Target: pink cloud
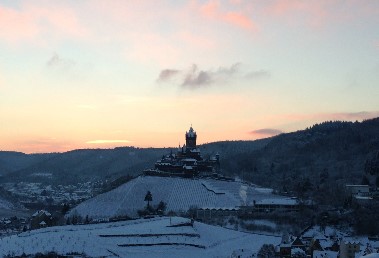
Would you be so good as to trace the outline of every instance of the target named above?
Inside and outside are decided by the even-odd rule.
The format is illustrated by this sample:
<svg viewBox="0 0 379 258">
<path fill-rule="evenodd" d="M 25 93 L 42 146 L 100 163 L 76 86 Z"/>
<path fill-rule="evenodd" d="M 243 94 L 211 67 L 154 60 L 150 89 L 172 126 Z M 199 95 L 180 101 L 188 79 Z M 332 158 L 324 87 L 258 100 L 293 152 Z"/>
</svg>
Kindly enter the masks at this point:
<svg viewBox="0 0 379 258">
<path fill-rule="evenodd" d="M 224 15 L 224 20 L 239 27 L 251 30 L 256 30 L 256 26 L 252 21 L 251 19 L 250 19 L 246 16 L 240 13 L 236 12 L 229 12 Z"/>
<path fill-rule="evenodd" d="M 2 28 L 0 31 L 0 39 L 4 40 L 10 43 L 21 43 L 28 41 L 40 42 L 46 39 L 52 38 L 69 37 L 82 38 L 88 34 L 88 30 L 80 23 L 76 13 L 71 8 L 54 4 L 55 5 L 32 5 L 31 2 L 22 2 L 22 5 L 17 9 L 6 7 L 0 5 L 0 27 Z"/>
<path fill-rule="evenodd" d="M 324 26 L 333 22 L 346 22 L 352 19 L 356 19 L 369 16 L 374 17 L 379 14 L 378 8 L 372 8 L 372 4 L 362 3 L 354 0 L 346 1 L 336 1 L 318 0 L 313 1 L 291 0 L 255 1 L 229 0 L 227 3 L 216 0 L 211 0 L 198 7 L 202 16 L 214 20 L 219 21 L 242 28 L 252 30 L 257 30 L 259 26 L 252 18 L 254 14 L 258 14 L 263 15 L 272 19 L 281 19 L 277 22 L 292 24 L 304 24 L 313 28 L 319 28 Z"/>
<path fill-rule="evenodd" d="M 217 14 L 219 7 L 219 3 L 216 1 L 209 1 L 209 2 L 200 7 L 200 11 L 201 11 L 203 15 L 209 18 L 214 18 L 218 15 Z"/>
<path fill-rule="evenodd" d="M 0 25 L 1 29 L 0 32 L 0 38 L 7 41 L 14 42 L 19 40 L 28 39 L 34 38 L 39 32 L 38 26 L 33 22 L 33 18 L 31 14 L 27 13 L 23 13 L 12 9 L 0 6 Z"/>
<path fill-rule="evenodd" d="M 255 31 L 257 30 L 257 26 L 250 17 L 241 10 L 235 11 L 224 11 L 219 2 L 215 0 L 212 0 L 199 7 L 200 12 L 203 16 L 203 17 L 228 24 L 244 29 Z"/>
<path fill-rule="evenodd" d="M 265 128 L 264 129 L 260 129 L 252 131 L 249 132 L 250 135 L 254 136 L 254 138 L 262 138 L 275 136 L 283 133 L 283 131 L 277 129 Z"/>
<path fill-rule="evenodd" d="M 336 1 L 322 0 L 312 1 L 290 0 L 277 0 L 273 1 L 268 1 L 262 5 L 262 11 L 268 16 L 275 18 L 282 18 L 282 22 L 299 23 L 299 16 L 306 25 L 313 27 L 320 27 L 337 22 L 345 23 L 352 19 L 357 19 L 370 17 L 377 17 L 379 14 L 379 4 L 374 1 L 367 1 L 365 2 L 353 0 L 347 1 Z M 375 9 L 374 5 L 378 5 Z"/>
<path fill-rule="evenodd" d="M 78 145 L 73 142 L 54 138 L 39 138 L 35 140 L 27 140 L 15 142 L 16 143 L 5 144 L 6 150 L 13 150 L 20 151 L 26 153 L 42 153 L 59 152 L 63 152 L 83 147 Z"/>
</svg>

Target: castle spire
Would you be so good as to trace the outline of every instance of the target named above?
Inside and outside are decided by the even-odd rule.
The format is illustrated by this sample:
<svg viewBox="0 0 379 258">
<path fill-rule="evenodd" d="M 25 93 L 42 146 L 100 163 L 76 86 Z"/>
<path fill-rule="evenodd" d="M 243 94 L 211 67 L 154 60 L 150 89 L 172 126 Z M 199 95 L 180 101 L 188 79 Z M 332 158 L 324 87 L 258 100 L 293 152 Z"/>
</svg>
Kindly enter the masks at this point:
<svg viewBox="0 0 379 258">
<path fill-rule="evenodd" d="M 185 135 L 186 139 L 186 145 L 189 150 L 196 149 L 196 141 L 197 135 L 192 126 L 192 122 L 191 125 L 191 126 L 188 132 L 187 131 Z"/>
</svg>

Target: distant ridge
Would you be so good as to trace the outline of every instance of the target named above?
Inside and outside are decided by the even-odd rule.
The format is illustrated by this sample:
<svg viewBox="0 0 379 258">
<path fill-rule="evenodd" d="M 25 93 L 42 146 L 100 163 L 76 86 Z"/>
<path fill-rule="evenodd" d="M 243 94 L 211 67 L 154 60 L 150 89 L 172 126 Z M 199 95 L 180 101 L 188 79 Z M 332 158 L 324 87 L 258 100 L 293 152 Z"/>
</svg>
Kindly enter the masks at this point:
<svg viewBox="0 0 379 258">
<path fill-rule="evenodd" d="M 304 130 L 290 133 L 286 133 L 270 138 L 253 141 L 223 141 L 199 145 L 203 156 L 219 153 L 220 157 L 221 172 L 227 176 L 237 176 L 260 185 L 282 189 L 285 184 L 287 191 L 295 191 L 299 184 L 307 184 L 304 179 L 308 178 L 314 187 L 322 181 L 338 184 L 361 182 L 366 161 L 371 159 L 379 150 L 379 117 L 361 122 L 352 122 L 330 121 L 318 124 Z M 122 176 L 128 175 L 137 176 L 145 169 L 153 167 L 156 160 L 169 153 L 170 148 L 144 148 L 123 147 L 112 149 L 94 149 L 76 150 L 63 153 L 37 154 L 26 154 L 15 152 L 0 152 L 0 182 L 32 181 L 45 182 L 50 184 L 59 183 L 75 183 L 79 181 L 114 180 Z M 49 173 L 53 175 L 51 179 L 33 177 L 32 174 Z M 325 176 L 320 178 L 321 173 Z"/>
</svg>

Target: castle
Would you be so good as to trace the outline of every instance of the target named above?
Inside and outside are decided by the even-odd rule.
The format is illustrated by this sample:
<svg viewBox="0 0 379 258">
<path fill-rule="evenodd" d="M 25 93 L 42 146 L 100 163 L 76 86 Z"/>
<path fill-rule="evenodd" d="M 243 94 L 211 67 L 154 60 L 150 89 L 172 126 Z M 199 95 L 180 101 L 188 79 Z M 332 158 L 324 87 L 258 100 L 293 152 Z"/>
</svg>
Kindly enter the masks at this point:
<svg viewBox="0 0 379 258">
<path fill-rule="evenodd" d="M 186 144 L 181 147 L 179 146 L 176 154 L 172 153 L 165 155 L 159 160 L 155 164 L 155 169 L 149 169 L 144 171 L 145 175 L 170 176 L 172 175 L 177 176 L 187 177 L 206 176 L 210 176 L 219 172 L 220 168 L 219 155 L 213 156 L 208 159 L 205 159 L 201 156 L 200 151 L 196 144 L 197 136 L 196 132 L 191 126 L 189 130 L 185 134 Z"/>
</svg>

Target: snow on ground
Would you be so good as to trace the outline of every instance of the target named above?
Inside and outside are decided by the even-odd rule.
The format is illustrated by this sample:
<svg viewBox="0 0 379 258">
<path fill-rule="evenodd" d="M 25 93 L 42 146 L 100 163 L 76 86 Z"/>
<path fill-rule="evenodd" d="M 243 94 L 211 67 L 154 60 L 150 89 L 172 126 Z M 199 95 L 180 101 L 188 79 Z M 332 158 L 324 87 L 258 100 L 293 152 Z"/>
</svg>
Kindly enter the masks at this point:
<svg viewBox="0 0 379 258">
<path fill-rule="evenodd" d="M 84 217 L 87 215 L 92 218 L 99 219 L 125 215 L 132 216 L 136 216 L 138 210 L 143 209 L 146 205 L 144 198 L 148 190 L 152 193 L 153 197 L 152 205 L 157 205 L 160 201 L 164 201 L 167 205 L 166 211 L 186 211 L 192 207 L 213 207 L 217 208 L 241 206 L 246 204 L 250 205 L 255 201 L 271 198 L 283 199 L 285 197 L 274 195 L 269 191 L 260 189 L 255 186 L 251 186 L 242 182 L 233 182 L 211 179 L 192 179 L 163 177 L 141 176 L 109 192 L 97 196 L 80 204 L 76 208 L 71 211 L 70 216 L 76 213 Z"/>
<path fill-rule="evenodd" d="M 338 254 L 338 252 L 330 251 L 320 251 L 316 250 L 315 252 L 314 250 L 313 257 L 316 258 L 337 258 Z"/>
<path fill-rule="evenodd" d="M 157 218 L 118 222 L 86 225 L 53 227 L 26 232 L 0 239 L 0 255 L 9 255 L 34 254 L 38 252 L 45 253 L 53 251 L 59 254 L 78 253 L 84 253 L 91 257 L 98 257 L 102 256 L 113 257 L 197 257 L 229 257 L 234 253 L 243 253 L 248 254 L 257 253 L 263 244 L 280 244 L 281 237 L 250 234 L 195 222 L 193 226 L 170 227 L 170 226 L 188 222 L 188 219 L 177 217 L 157 217 Z"/>
<path fill-rule="evenodd" d="M 3 209 L 10 210 L 15 208 L 14 204 L 13 204 L 10 202 L 1 198 L 0 199 L 0 209 Z"/>
<path fill-rule="evenodd" d="M 363 256 L 360 257 L 362 258 L 379 258 L 379 253 L 373 253 Z"/>
<path fill-rule="evenodd" d="M 265 226 L 275 229 L 277 225 L 275 224 L 277 223 L 272 222 L 272 221 L 260 219 L 255 219 L 257 220 L 253 220 L 252 223 L 254 223 L 256 225 Z"/>
</svg>

